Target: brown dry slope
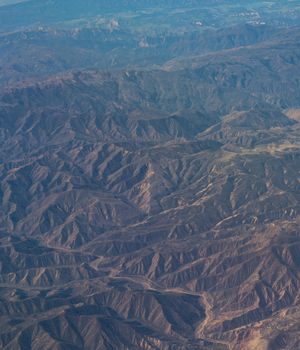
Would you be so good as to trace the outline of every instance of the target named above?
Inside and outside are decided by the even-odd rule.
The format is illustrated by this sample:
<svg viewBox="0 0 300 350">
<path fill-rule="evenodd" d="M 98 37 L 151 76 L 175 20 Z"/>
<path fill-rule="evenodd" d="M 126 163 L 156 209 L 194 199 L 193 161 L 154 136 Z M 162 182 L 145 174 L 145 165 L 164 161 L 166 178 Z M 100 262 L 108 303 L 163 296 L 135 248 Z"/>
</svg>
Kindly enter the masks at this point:
<svg viewBox="0 0 300 350">
<path fill-rule="evenodd" d="M 275 41 L 267 47 L 261 45 L 193 59 L 192 67 L 186 68 L 172 61 L 165 70 L 104 73 L 95 71 L 72 73 L 36 84 L 5 90 L 0 97 L 0 316 L 0 348 L 7 349 L 133 349 L 139 350 L 250 349 L 298 349 L 300 341 L 299 326 L 300 248 L 299 223 L 300 201 L 300 123 L 288 111 L 299 108 L 300 57 L 297 31 L 286 43 Z"/>
</svg>

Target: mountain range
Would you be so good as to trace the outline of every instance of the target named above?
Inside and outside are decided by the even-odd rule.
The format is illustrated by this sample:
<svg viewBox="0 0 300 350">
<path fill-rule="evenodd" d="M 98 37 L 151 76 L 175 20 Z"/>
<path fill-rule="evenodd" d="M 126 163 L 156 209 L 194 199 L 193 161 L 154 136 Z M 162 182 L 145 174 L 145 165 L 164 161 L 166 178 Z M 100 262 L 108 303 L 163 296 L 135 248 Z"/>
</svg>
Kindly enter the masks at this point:
<svg viewBox="0 0 300 350">
<path fill-rule="evenodd" d="M 300 203 L 300 31 L 298 26 L 244 25 L 184 32 L 156 31 L 146 35 L 145 31 L 133 29 L 66 28 L 52 26 L 23 28 L 1 32 L 0 49 L 0 348 L 7 350 L 31 349 L 168 350 L 298 350 L 300 345 L 299 317 L 300 313 L 300 238 L 299 225 Z M 0 7 L 0 16 L 24 9 L 39 19 L 39 1 L 27 1 L 21 4 Z M 147 8 L 144 2 L 124 2 L 123 7 L 129 6 Z M 49 1 L 46 6 L 62 6 L 65 10 L 67 4 Z M 182 7 L 191 8 L 195 2 L 182 1 Z M 72 6 L 74 11 L 84 5 L 78 0 Z M 174 8 L 174 0 L 165 5 Z M 150 0 L 151 7 L 160 6 Z"/>
</svg>

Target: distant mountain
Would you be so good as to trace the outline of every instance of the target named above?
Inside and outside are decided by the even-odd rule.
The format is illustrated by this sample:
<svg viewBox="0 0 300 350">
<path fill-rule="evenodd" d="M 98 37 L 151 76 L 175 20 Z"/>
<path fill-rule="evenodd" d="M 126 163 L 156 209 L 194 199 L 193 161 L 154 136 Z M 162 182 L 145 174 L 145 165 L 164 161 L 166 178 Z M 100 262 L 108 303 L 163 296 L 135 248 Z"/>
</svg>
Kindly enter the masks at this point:
<svg viewBox="0 0 300 350">
<path fill-rule="evenodd" d="M 203 32 L 154 34 L 134 33 L 129 30 L 117 30 L 112 32 L 107 29 L 103 30 L 97 29 L 63 30 L 50 29 L 28 30 L 0 35 L 1 62 L 0 81 L 1 85 L 11 85 L 24 81 L 41 80 L 53 75 L 76 69 L 92 68 L 105 69 L 117 69 L 158 66 L 164 64 L 171 59 L 196 55 L 249 45 L 261 42 L 278 36 L 278 29 L 266 26 L 260 26 L 243 25 L 223 30 L 207 30 Z"/>
<path fill-rule="evenodd" d="M 255 25 L 269 24 L 284 27 L 300 24 L 300 7 L 297 0 L 279 0 L 275 2 L 263 2 L 256 0 L 239 1 L 233 0 L 200 0 L 116 0 L 112 2 L 108 0 L 66 0 L 62 1 L 56 0 L 29 0 L 10 3 L 8 0 L 0 6 L 0 32 L 20 30 L 28 27 L 53 26 L 57 28 L 68 27 L 80 27 L 93 23 L 97 25 L 101 24 L 103 19 L 111 20 L 115 17 L 123 23 L 127 23 L 131 26 L 148 29 L 152 28 L 161 30 L 170 27 L 175 31 L 203 27 L 222 28 L 243 23 L 251 23 Z"/>
</svg>

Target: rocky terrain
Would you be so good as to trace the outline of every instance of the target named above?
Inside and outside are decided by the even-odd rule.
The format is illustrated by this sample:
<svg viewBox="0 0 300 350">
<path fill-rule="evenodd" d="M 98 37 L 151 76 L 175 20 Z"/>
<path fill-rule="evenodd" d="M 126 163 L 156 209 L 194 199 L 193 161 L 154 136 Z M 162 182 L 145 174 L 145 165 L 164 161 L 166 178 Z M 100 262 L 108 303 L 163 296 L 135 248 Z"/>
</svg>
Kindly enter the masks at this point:
<svg viewBox="0 0 300 350">
<path fill-rule="evenodd" d="M 288 35 L 289 29 L 284 30 L 284 34 L 278 31 L 275 27 L 267 26 L 256 26 L 244 24 L 220 30 L 210 30 L 179 33 L 135 33 L 130 29 L 119 28 L 113 31 L 109 28 L 101 29 L 94 28 L 56 29 L 44 27 L 15 32 L 0 33 L 1 66 L 0 73 L 0 83 L 4 86 L 44 79 L 48 77 L 68 71 L 90 68 L 110 70 L 124 69 L 151 68 L 155 69 L 159 65 L 166 63 L 172 59 L 180 57 L 187 57 L 193 55 L 201 55 L 212 52 L 258 43 L 276 35 L 280 37 Z"/>
<path fill-rule="evenodd" d="M 1 34 L 0 105 L 0 348 L 7 350 L 31 349 L 160 350 L 298 350 L 300 346 L 300 215 L 300 27 L 279 28 L 246 24 L 225 29 L 147 38 L 152 47 L 145 54 L 139 43 L 145 36 L 131 36 L 131 32 L 113 31 L 106 47 L 102 46 L 108 32 L 91 29 L 29 29 Z M 121 54 L 130 46 L 127 57 Z M 0 15 L 8 11 L 5 5 Z"/>
</svg>

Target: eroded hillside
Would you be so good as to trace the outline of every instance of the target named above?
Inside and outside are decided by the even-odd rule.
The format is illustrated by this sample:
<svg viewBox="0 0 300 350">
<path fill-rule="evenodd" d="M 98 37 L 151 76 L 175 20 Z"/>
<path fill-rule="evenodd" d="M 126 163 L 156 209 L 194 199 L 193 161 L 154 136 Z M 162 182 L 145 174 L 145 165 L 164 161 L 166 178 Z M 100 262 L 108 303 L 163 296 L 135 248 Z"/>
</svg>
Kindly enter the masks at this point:
<svg viewBox="0 0 300 350">
<path fill-rule="evenodd" d="M 0 104 L 0 345 L 1 349 L 197 350 L 295 350 L 299 349 L 300 247 L 299 217 L 300 209 L 300 75 L 299 27 L 279 30 L 245 26 L 240 37 L 232 27 L 222 36 L 222 31 L 207 32 L 208 37 L 186 35 L 170 39 L 160 67 L 113 70 L 80 70 L 87 67 L 81 57 L 71 57 L 83 66 L 69 65 L 60 67 L 53 61 L 53 71 L 46 68 L 44 76 L 39 70 L 43 64 L 37 62 L 37 76 L 28 76 L 25 67 L 18 78 L 16 66 L 8 61 L 0 76 L 8 84 L 1 87 Z M 12 41 L 37 48 L 43 37 L 50 44 L 54 33 L 29 31 L 23 39 L 16 33 L 3 35 L 9 48 Z M 101 33 L 96 31 L 78 32 L 71 41 L 69 30 L 55 32 L 57 47 L 61 47 L 66 35 L 71 52 L 77 52 L 86 38 Z M 196 37 L 203 44 L 201 49 L 191 46 Z M 183 37 L 188 43 L 182 51 L 178 43 Z M 150 55 L 144 62 L 146 66 L 155 59 Z M 95 43 L 93 38 L 84 44 Z"/>
<path fill-rule="evenodd" d="M 297 96 L 277 87 L 284 84 L 298 68 L 297 56 L 278 61 L 279 54 L 273 56 L 269 66 L 280 64 L 277 78 L 268 81 L 269 70 L 260 80 L 244 62 L 251 59 L 247 54 L 224 70 L 227 54 L 204 66 L 201 60 L 194 69 L 149 72 L 128 72 L 112 74 L 81 73 L 35 85 L 8 91 L 1 97 L 1 229 L 2 347 L 9 349 L 30 346 L 34 349 L 44 348 L 155 349 L 235 348 L 259 338 L 279 344 L 282 337 L 289 348 L 294 350 L 294 315 L 298 313 L 299 283 L 298 239 L 299 191 L 299 124 L 285 111 L 280 111 L 279 106 L 294 107 Z M 215 113 L 227 94 L 224 113 L 239 107 L 241 99 L 250 109 L 225 116 Z M 220 101 L 211 102 L 204 90 L 220 95 Z M 271 104 L 263 103 L 271 91 Z M 239 85 L 241 94 L 231 94 Z"/>
</svg>

